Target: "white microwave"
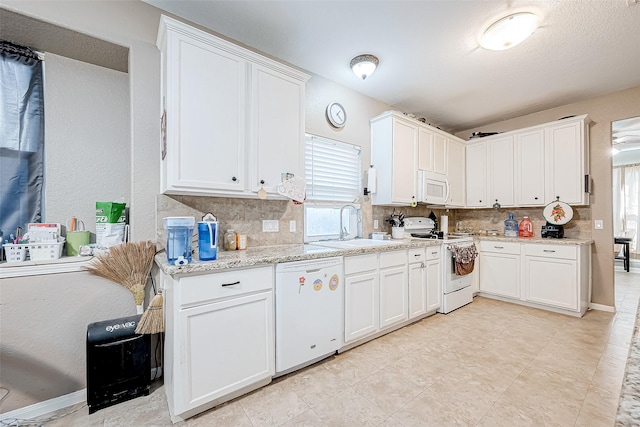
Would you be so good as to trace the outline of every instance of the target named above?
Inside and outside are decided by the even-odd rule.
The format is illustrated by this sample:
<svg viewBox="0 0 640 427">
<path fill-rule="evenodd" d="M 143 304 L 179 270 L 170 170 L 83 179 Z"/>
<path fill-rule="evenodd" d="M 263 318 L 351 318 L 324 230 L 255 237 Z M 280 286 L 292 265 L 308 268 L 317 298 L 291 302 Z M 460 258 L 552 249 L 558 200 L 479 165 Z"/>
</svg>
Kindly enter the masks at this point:
<svg viewBox="0 0 640 427">
<path fill-rule="evenodd" d="M 429 204 L 444 205 L 447 203 L 450 191 L 449 184 L 446 178 L 446 176 L 435 173 L 423 171 L 419 171 L 419 188 L 420 202 Z"/>
</svg>

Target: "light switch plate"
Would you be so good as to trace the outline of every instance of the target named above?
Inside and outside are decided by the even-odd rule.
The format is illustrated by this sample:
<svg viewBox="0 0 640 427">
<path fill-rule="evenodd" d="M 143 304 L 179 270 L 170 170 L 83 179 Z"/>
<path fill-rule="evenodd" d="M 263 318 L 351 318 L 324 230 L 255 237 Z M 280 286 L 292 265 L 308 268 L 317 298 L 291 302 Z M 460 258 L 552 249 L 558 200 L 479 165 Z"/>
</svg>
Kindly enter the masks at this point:
<svg viewBox="0 0 640 427">
<path fill-rule="evenodd" d="M 594 228 L 600 230 L 604 229 L 603 228 L 603 220 L 594 220 Z"/>
<path fill-rule="evenodd" d="M 289 224 L 290 226 L 290 232 L 296 232 L 296 221 L 294 220 L 290 220 Z"/>
<path fill-rule="evenodd" d="M 278 232 L 279 230 L 279 224 L 278 220 L 263 220 L 262 223 L 262 231 L 265 232 Z"/>
</svg>

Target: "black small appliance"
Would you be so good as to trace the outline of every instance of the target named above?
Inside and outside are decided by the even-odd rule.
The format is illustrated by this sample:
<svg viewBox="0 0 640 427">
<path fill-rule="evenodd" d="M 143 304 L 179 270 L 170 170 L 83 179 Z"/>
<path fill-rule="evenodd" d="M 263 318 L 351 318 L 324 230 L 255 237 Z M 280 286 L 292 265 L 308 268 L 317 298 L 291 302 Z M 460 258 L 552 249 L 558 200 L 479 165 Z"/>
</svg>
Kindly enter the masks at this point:
<svg viewBox="0 0 640 427">
<path fill-rule="evenodd" d="M 92 323 L 88 325 L 87 336 L 86 372 L 87 378 L 87 401 L 90 414 L 112 405 L 141 396 L 149 394 L 151 379 L 150 346 L 150 335 L 135 334 L 135 329 L 142 315 L 138 315 Z"/>
<path fill-rule="evenodd" d="M 557 225 L 548 223 L 542 226 L 541 233 L 541 238 L 564 238 L 564 225 Z"/>
</svg>

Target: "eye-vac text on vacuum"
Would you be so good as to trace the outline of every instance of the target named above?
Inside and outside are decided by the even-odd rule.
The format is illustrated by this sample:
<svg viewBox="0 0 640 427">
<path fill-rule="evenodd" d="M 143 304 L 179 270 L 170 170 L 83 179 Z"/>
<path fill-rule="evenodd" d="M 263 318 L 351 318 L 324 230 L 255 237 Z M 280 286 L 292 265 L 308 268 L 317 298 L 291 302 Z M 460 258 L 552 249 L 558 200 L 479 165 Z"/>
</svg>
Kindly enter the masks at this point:
<svg viewBox="0 0 640 427">
<path fill-rule="evenodd" d="M 121 328 L 132 328 L 136 326 L 136 322 L 132 321 L 124 323 L 120 324 L 118 324 L 110 325 L 105 328 L 107 332 L 112 332 Z"/>
</svg>

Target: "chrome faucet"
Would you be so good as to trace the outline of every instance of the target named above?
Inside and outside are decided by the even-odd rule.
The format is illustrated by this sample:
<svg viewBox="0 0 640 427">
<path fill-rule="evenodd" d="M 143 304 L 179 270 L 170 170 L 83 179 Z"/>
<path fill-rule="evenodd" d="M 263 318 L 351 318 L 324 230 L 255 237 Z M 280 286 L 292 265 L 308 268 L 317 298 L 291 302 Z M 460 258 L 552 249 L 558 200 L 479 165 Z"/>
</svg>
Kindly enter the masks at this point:
<svg viewBox="0 0 640 427">
<path fill-rule="evenodd" d="M 346 229 L 347 228 L 343 226 L 343 212 L 345 208 L 349 208 L 354 209 L 357 213 L 357 209 L 355 206 L 348 204 L 349 205 L 344 205 L 340 210 L 340 227 L 339 240 L 345 240 L 346 236 L 348 233 Z"/>
</svg>

